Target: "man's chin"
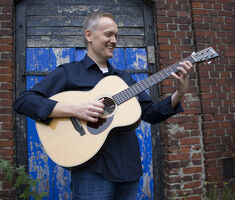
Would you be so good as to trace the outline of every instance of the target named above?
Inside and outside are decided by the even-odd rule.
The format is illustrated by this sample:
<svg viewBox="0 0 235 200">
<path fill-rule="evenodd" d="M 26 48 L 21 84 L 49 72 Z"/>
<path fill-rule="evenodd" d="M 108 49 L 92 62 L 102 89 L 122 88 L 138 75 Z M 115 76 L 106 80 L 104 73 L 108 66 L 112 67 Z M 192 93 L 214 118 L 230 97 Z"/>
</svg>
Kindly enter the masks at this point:
<svg viewBox="0 0 235 200">
<path fill-rule="evenodd" d="M 113 56 L 113 54 L 109 54 L 108 56 L 107 54 L 107 59 L 111 59 Z"/>
</svg>

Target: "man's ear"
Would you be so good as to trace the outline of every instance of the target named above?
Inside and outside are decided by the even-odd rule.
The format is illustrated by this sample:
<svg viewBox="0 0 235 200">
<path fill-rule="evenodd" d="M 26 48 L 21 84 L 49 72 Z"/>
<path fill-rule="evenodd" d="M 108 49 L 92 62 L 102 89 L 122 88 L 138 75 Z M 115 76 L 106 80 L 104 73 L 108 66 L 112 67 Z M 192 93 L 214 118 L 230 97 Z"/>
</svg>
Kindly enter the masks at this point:
<svg viewBox="0 0 235 200">
<path fill-rule="evenodd" d="M 85 35 L 87 42 L 91 42 L 91 34 L 92 34 L 90 30 L 88 28 L 85 32 Z"/>
</svg>

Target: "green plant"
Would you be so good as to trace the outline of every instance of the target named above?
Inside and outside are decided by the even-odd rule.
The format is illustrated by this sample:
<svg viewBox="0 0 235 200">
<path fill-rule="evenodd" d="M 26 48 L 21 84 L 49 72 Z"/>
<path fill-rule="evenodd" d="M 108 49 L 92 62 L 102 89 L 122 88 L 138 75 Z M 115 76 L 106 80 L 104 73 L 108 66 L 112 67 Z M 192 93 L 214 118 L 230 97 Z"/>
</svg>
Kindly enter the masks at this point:
<svg viewBox="0 0 235 200">
<path fill-rule="evenodd" d="M 38 181 L 39 182 L 38 178 L 36 181 L 27 174 L 26 173 L 25 168 L 24 166 L 16 167 L 16 168 L 11 165 L 10 165 L 9 161 L 8 161 L 1 159 L 0 160 L 0 168 L 5 174 L 4 180 L 6 180 L 10 182 L 12 182 L 13 177 L 15 176 L 14 183 L 14 188 L 18 189 L 21 187 L 23 187 L 23 191 L 20 195 L 19 197 L 25 199 L 26 199 L 31 196 L 36 200 L 40 200 L 44 198 L 43 197 L 47 196 L 49 194 L 47 192 L 43 192 L 39 193 L 36 191 L 37 185 Z"/>
<path fill-rule="evenodd" d="M 218 187 L 218 183 L 214 182 L 206 183 L 207 189 L 205 197 L 206 200 L 232 200 L 234 199 L 234 195 L 233 191 L 235 187 L 234 183 L 232 181 L 228 181 L 223 183 L 223 187 L 221 188 Z"/>
</svg>

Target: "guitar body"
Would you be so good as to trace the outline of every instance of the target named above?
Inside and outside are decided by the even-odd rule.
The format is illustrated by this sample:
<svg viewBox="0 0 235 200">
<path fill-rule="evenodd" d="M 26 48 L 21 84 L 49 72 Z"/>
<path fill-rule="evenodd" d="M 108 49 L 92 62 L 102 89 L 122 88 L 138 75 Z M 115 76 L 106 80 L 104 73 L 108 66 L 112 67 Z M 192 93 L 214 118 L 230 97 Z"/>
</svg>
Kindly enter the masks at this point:
<svg viewBox="0 0 235 200">
<path fill-rule="evenodd" d="M 123 131 L 136 128 L 138 126 L 141 115 L 141 108 L 136 98 L 132 98 L 117 106 L 112 99 L 112 96 L 119 92 L 129 87 L 122 79 L 117 76 L 108 76 L 101 80 L 92 90 L 84 92 L 78 91 L 66 91 L 55 95 L 50 98 L 59 102 L 74 103 L 84 103 L 105 98 L 108 103 L 107 110 L 98 123 L 87 123 L 87 121 L 71 118 L 54 118 L 48 126 L 37 121 L 36 124 L 37 131 L 41 142 L 48 156 L 57 164 L 64 167 L 73 167 L 85 164 L 101 151 L 104 144 L 110 135 L 117 131 Z M 110 101 L 112 105 L 109 106 Z"/>
</svg>

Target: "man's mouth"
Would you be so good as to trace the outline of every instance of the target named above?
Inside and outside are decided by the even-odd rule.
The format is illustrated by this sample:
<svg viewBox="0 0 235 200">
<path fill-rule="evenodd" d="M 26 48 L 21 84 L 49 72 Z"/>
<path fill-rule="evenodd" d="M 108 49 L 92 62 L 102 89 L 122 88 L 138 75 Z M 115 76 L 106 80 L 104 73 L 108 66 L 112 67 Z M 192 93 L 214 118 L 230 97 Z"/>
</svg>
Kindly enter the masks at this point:
<svg viewBox="0 0 235 200">
<path fill-rule="evenodd" d="M 112 46 L 106 46 L 109 50 L 114 51 L 114 48 L 116 47 Z"/>
</svg>

